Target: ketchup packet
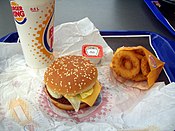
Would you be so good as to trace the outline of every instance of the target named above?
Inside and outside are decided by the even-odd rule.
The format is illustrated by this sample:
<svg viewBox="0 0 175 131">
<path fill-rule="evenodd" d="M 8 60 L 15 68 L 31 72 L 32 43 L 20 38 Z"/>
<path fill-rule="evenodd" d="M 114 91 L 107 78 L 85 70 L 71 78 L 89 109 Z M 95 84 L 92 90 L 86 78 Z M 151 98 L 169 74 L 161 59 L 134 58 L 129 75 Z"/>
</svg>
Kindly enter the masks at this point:
<svg viewBox="0 0 175 131">
<path fill-rule="evenodd" d="M 103 47 L 100 45 L 90 44 L 86 44 L 82 46 L 82 56 L 83 56 L 89 59 L 92 63 L 97 64 L 99 63 L 104 54 L 103 53 Z"/>
</svg>

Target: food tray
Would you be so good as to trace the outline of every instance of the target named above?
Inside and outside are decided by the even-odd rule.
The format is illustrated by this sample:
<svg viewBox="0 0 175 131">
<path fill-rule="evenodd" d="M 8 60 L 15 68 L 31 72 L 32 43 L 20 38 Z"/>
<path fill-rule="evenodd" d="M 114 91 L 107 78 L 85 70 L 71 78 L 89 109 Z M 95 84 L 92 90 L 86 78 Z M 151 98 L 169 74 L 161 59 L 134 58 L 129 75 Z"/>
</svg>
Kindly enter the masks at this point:
<svg viewBox="0 0 175 131">
<path fill-rule="evenodd" d="M 170 17 L 164 13 L 164 11 L 160 9 L 158 5 L 159 5 L 158 1 L 154 0 L 144 0 L 144 1 L 152 12 L 161 23 L 174 35 L 175 35 L 175 28 L 174 30 L 175 26 L 175 22 L 174 20 L 175 18 Z"/>
<path fill-rule="evenodd" d="M 175 60 L 175 42 L 168 39 L 158 34 L 152 32 L 144 31 L 100 31 L 101 35 L 103 36 L 105 40 L 111 48 L 115 51 L 118 47 L 125 46 L 136 46 L 141 45 L 143 46 L 153 53 L 161 60 L 164 62 L 165 62 L 164 71 L 161 73 L 159 78 L 158 81 L 165 81 L 166 85 L 167 84 L 171 82 L 175 82 L 175 61 L 172 60 Z M 17 32 L 16 32 L 6 35 L 0 39 L 0 42 L 17 42 L 18 40 L 18 36 Z"/>
</svg>

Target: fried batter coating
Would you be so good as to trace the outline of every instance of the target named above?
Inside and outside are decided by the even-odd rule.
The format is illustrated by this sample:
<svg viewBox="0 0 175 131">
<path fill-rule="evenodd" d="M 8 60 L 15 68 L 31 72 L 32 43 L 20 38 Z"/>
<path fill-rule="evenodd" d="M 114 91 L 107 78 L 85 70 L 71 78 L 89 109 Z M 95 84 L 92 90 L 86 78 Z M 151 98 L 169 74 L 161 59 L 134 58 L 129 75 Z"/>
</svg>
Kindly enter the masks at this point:
<svg viewBox="0 0 175 131">
<path fill-rule="evenodd" d="M 134 52 L 130 51 L 124 51 L 122 50 L 118 52 L 114 55 L 112 62 L 113 63 L 112 66 L 114 70 L 116 73 L 117 74 L 127 79 L 131 79 L 137 75 L 140 71 L 140 60 L 136 57 Z"/>
<path fill-rule="evenodd" d="M 141 71 L 144 76 L 147 76 L 150 71 L 150 67 L 146 57 L 145 55 L 141 60 Z"/>
</svg>

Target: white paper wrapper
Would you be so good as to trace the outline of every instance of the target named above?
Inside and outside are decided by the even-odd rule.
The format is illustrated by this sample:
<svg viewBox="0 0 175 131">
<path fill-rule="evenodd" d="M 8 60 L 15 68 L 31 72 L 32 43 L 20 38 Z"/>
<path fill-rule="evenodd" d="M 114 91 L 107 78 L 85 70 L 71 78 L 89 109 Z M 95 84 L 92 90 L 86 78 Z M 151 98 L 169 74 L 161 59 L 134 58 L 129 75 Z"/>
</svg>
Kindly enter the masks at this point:
<svg viewBox="0 0 175 131">
<path fill-rule="evenodd" d="M 99 32 L 88 18 L 86 18 L 76 22 L 68 23 L 55 27 L 55 42 L 54 46 L 55 52 L 54 51 L 56 57 L 68 54 L 81 54 L 81 48 L 83 44 L 88 43 L 99 44 L 103 46 L 105 54 L 100 64 L 97 65 L 99 76 L 98 78 L 103 87 L 100 95 L 93 107 L 79 110 L 79 112 L 69 111 L 64 111 L 57 108 L 50 102 L 43 91 L 44 85 L 43 80 L 43 76 L 45 69 L 39 70 L 33 70 L 26 66 L 22 52 L 19 44 L 0 44 L 0 87 L 0 130 L 6 131 L 7 130 L 21 130 L 34 131 L 38 130 L 44 131 L 60 130 L 68 131 L 66 130 L 76 131 L 78 130 L 107 131 L 169 131 L 175 129 L 175 83 L 173 83 L 166 85 L 162 82 L 157 83 L 148 91 L 142 91 L 129 87 L 125 87 L 115 80 L 110 71 L 109 64 L 111 60 L 113 52 L 100 35 Z"/>
</svg>

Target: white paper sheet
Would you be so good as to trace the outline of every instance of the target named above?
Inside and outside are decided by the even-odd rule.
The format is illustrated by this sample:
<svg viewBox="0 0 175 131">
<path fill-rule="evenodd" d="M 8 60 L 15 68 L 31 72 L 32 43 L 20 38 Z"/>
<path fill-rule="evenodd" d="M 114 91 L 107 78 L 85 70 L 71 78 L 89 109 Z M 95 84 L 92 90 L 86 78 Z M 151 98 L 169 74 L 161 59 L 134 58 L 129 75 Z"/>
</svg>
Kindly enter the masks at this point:
<svg viewBox="0 0 175 131">
<path fill-rule="evenodd" d="M 101 64 L 97 65 L 99 74 L 98 78 L 103 87 L 99 98 L 93 107 L 84 109 L 82 109 L 77 113 L 73 111 L 64 111 L 57 108 L 50 102 L 43 91 L 44 85 L 43 80 L 43 76 L 45 69 L 39 70 L 34 70 L 25 65 L 25 61 L 19 44 L 14 44 L 6 45 L 5 43 L 1 44 L 0 53 L 0 118 L 0 130 L 6 131 L 7 130 L 23 130 L 31 131 L 38 130 L 44 131 L 48 130 L 51 131 L 55 130 L 62 131 L 60 130 L 69 131 L 67 130 L 75 131 L 79 130 L 106 131 L 166 131 L 175 130 L 175 83 L 173 83 L 166 85 L 162 82 L 156 83 L 149 91 L 142 91 L 132 88 L 123 86 L 115 80 L 110 71 L 109 64 L 111 60 L 113 52 L 100 35 L 98 29 L 96 29 L 93 23 L 87 18 L 86 18 L 76 22 L 66 23 L 55 27 L 55 37 L 54 52 L 56 57 L 68 54 L 81 54 L 81 46 L 86 43 L 101 44 L 104 49 L 104 56 Z M 16 115 L 13 112 L 13 108 L 15 104 L 20 105 L 25 115 L 29 120 L 24 123 L 17 119 Z"/>
</svg>

